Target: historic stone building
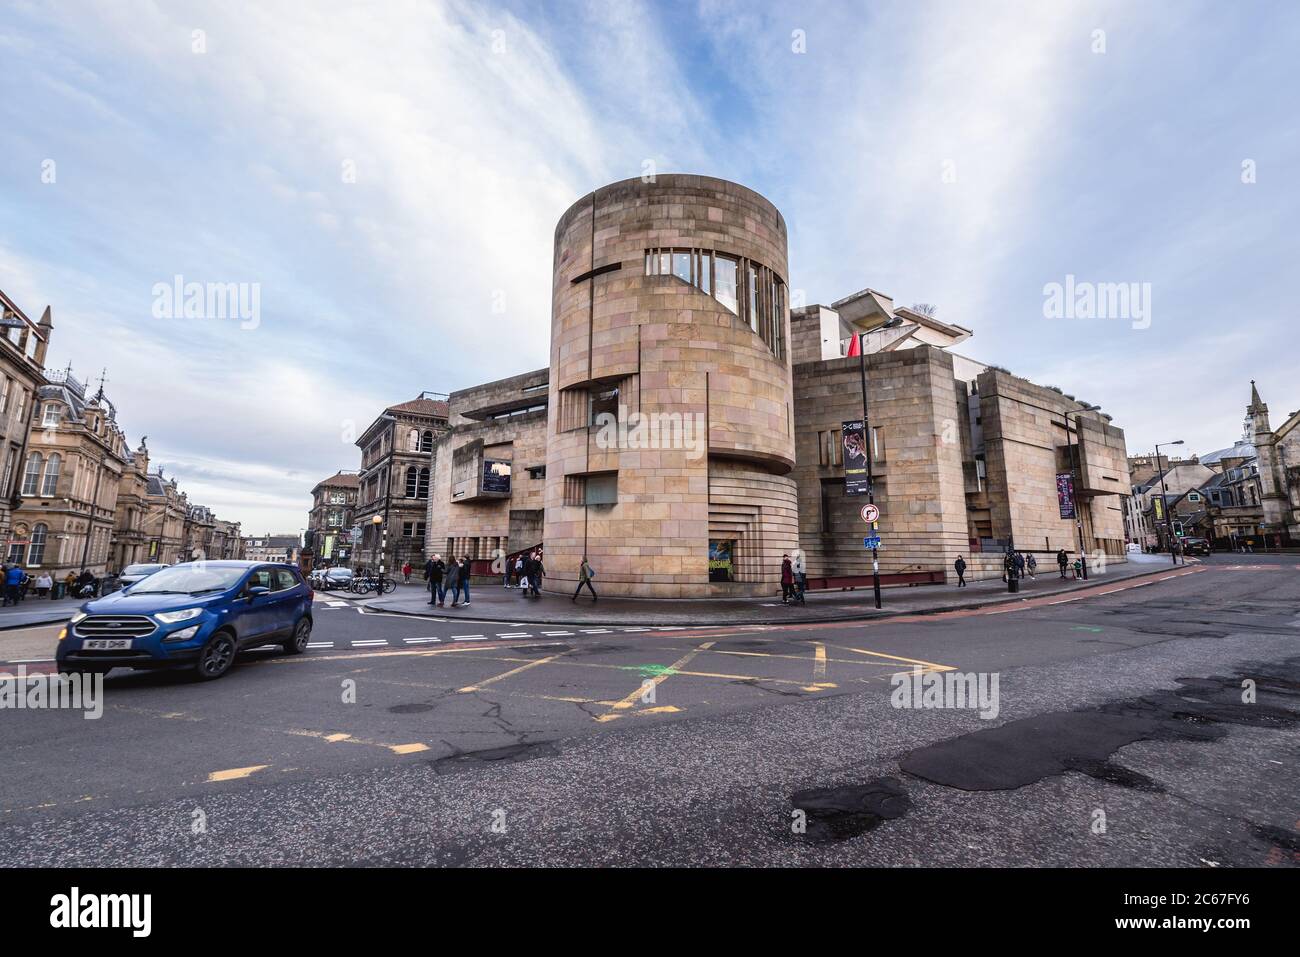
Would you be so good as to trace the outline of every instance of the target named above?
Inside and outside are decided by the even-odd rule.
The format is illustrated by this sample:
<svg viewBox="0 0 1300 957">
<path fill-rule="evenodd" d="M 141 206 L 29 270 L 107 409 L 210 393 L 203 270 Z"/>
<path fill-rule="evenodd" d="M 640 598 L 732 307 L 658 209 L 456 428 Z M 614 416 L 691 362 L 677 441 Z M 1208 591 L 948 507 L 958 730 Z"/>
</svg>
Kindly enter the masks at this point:
<svg viewBox="0 0 1300 957">
<path fill-rule="evenodd" d="M 1259 531 L 1269 542 L 1281 545 L 1300 542 L 1300 411 L 1291 412 L 1283 423 L 1275 430 L 1270 426 L 1269 411 L 1252 380 L 1251 387 L 1251 402 L 1247 410 L 1253 427 L 1262 513 Z"/>
<path fill-rule="evenodd" d="M 47 383 L 43 370 L 52 328 L 51 310 L 47 307 L 38 323 L 30 320 L 16 304 L 0 290 L 0 458 L 3 462 L 3 472 L 0 481 L 0 535 L 5 544 L 3 553 L 6 557 L 20 544 L 25 554 L 30 543 L 30 526 L 19 537 L 13 534 L 13 510 L 21 505 L 20 488 L 36 404 L 33 400 L 39 389 Z"/>
<path fill-rule="evenodd" d="M 118 493 L 112 549 L 113 559 L 111 563 L 113 570 L 120 572 L 129 565 L 150 562 L 149 540 L 145 527 L 148 504 L 149 451 L 143 438 L 139 447 L 133 451 L 129 450 L 125 453 L 123 470 Z"/>
<path fill-rule="evenodd" d="M 362 452 L 358 494 L 353 520 L 362 530 L 362 542 L 353 557 L 353 565 L 379 567 L 385 523 L 387 528 L 387 552 L 382 556 L 388 572 L 405 562 L 422 563 L 427 529 L 427 512 L 433 448 L 436 438 L 446 430 L 448 413 L 446 400 L 426 392 L 415 399 L 387 407 L 355 442 Z"/>
<path fill-rule="evenodd" d="M 69 372 L 47 372 L 48 383 L 38 390 L 28 452 L 23 464 L 19 493 L 23 501 L 13 518 L 13 536 L 7 560 L 49 572 L 58 578 L 87 569 L 100 578 L 110 570 L 117 501 L 128 451 L 124 435 L 116 421 L 116 411 L 101 388 L 88 399 L 84 385 Z"/>
<path fill-rule="evenodd" d="M 184 560 L 181 556 L 183 547 L 185 523 L 189 505 L 186 495 L 180 491 L 175 478 L 167 479 L 160 467 L 157 472 L 146 474 L 146 512 L 144 520 L 144 528 L 148 543 L 147 556 L 144 562 L 174 564 Z"/>
<path fill-rule="evenodd" d="M 1082 547 L 1092 558 L 1125 559 L 1122 501 L 1130 486 L 1123 433 L 1104 415 L 1053 387 L 1040 386 L 952 351 L 972 330 L 937 319 L 931 309 L 896 307 L 888 295 L 868 288 L 830 304 L 789 309 L 785 222 L 768 200 L 741 186 L 705 176 L 661 175 L 653 182 L 630 180 L 604 187 L 578 201 L 561 217 L 555 232 L 550 368 L 455 392 L 449 399 L 450 429 L 434 446 L 426 551 L 486 560 L 544 544 L 550 588 L 572 590 L 584 554 L 596 569 L 601 594 L 676 597 L 771 594 L 778 590 L 782 554 L 802 555 L 813 585 L 852 586 L 869 581 L 872 553 L 864 547 L 864 483 L 845 475 L 844 423 L 863 419 L 862 371 L 866 367 L 869 426 L 860 437 L 873 455 L 883 578 L 888 583 L 945 581 L 957 556 L 965 555 L 975 577 L 995 575 L 1007 546 L 1048 556 Z M 385 430 L 372 426 L 364 439 L 373 445 Z"/>
<path fill-rule="evenodd" d="M 357 473 L 341 471 L 321 481 L 312 490 L 313 503 L 308 515 L 308 528 L 315 532 L 311 555 L 316 564 L 331 564 L 346 563 L 350 557 L 350 540 L 348 534 L 353 525 L 359 485 Z"/>
<path fill-rule="evenodd" d="M 242 557 L 250 561 L 287 563 L 294 564 L 298 562 L 301 554 L 301 541 L 298 535 L 268 535 L 244 537 L 242 544 Z"/>
</svg>

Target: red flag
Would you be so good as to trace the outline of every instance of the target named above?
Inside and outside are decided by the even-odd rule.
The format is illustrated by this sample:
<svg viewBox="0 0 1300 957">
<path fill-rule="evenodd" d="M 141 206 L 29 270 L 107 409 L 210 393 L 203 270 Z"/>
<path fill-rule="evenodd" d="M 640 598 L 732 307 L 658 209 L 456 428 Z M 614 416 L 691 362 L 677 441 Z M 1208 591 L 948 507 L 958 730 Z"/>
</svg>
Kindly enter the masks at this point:
<svg viewBox="0 0 1300 957">
<path fill-rule="evenodd" d="M 861 351 L 861 346 L 860 335 L 855 332 L 851 338 L 846 356 L 849 357 L 858 356 Z"/>
</svg>

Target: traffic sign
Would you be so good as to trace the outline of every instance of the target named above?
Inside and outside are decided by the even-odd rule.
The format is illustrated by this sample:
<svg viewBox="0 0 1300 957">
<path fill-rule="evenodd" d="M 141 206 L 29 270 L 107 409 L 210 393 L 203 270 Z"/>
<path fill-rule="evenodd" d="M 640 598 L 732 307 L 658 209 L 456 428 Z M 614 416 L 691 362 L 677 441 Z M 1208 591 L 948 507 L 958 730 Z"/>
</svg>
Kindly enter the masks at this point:
<svg viewBox="0 0 1300 957">
<path fill-rule="evenodd" d="M 867 504 L 862 507 L 860 511 L 861 516 L 864 522 L 871 523 L 878 521 L 880 514 L 879 507 L 873 504 Z"/>
<path fill-rule="evenodd" d="M 877 549 L 881 547 L 881 539 L 877 536 L 864 538 L 864 548 L 868 548 Z"/>
</svg>

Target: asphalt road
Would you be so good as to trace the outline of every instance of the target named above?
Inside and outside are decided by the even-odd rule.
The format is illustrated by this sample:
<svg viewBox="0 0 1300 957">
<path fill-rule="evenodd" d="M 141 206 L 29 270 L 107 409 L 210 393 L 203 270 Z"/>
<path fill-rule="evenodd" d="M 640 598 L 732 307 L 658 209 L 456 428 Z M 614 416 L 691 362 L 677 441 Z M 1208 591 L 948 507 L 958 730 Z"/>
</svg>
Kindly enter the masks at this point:
<svg viewBox="0 0 1300 957">
<path fill-rule="evenodd" d="M 483 625 L 376 615 L 321 598 L 309 653 L 249 652 L 222 681 L 198 684 L 178 675 L 110 675 L 104 716 L 92 721 L 73 711 L 0 710 L 0 832 L 9 865 L 182 864 L 600 864 L 1055 865 L 1294 866 L 1300 862 L 1300 738 L 1300 558 L 1218 556 L 1168 575 L 1060 599 L 864 624 L 662 629 Z M 892 675 L 913 669 L 924 679 L 983 674 L 993 708 L 898 708 Z M 56 627 L 0 633 L 0 670 L 47 668 Z M 1241 703 L 1241 682 L 1254 681 L 1255 703 Z"/>
</svg>

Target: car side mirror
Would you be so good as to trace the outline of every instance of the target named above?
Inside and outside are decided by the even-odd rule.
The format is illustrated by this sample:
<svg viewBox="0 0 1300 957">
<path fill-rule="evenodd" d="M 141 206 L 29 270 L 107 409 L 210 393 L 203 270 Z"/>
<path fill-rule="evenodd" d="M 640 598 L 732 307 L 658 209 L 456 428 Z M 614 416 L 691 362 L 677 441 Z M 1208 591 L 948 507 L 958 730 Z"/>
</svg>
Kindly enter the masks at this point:
<svg viewBox="0 0 1300 957">
<path fill-rule="evenodd" d="M 250 586 L 247 590 L 246 597 L 250 599 L 254 598 L 260 595 L 267 594 L 271 591 L 267 586 Z"/>
</svg>

